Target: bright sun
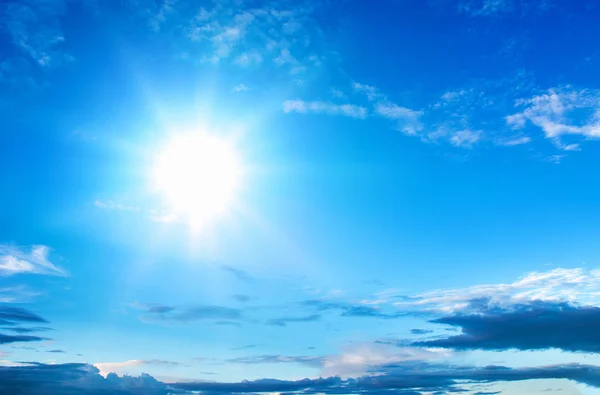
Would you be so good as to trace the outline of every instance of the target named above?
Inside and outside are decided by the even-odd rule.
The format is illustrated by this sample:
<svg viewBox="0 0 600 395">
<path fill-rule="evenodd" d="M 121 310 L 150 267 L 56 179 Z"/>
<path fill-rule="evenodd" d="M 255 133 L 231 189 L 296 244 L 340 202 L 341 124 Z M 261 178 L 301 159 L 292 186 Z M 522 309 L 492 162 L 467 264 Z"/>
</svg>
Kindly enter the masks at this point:
<svg viewBox="0 0 600 395">
<path fill-rule="evenodd" d="M 203 133 L 191 133 L 175 138 L 167 144 L 156 160 L 153 175 L 154 186 L 165 196 L 172 208 L 177 214 L 186 216 L 191 223 L 198 225 L 202 225 L 227 211 L 231 204 L 239 187 L 242 168 L 233 147 L 226 141 Z"/>
</svg>

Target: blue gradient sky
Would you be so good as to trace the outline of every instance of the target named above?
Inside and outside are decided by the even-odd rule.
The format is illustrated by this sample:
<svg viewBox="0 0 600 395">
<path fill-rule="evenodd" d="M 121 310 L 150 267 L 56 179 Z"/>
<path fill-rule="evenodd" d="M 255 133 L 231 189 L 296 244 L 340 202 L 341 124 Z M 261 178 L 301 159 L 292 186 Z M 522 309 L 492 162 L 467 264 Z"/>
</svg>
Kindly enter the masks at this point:
<svg viewBox="0 0 600 395">
<path fill-rule="evenodd" d="M 600 364 L 593 335 L 599 291 L 600 183 L 597 173 L 600 134 L 599 7 L 595 1 L 463 0 L 397 1 L 209 1 L 127 0 L 122 2 L 33 0 L 0 4 L 0 156 L 0 301 L 8 324 L 1 325 L 0 366 L 10 369 L 22 362 L 94 364 L 103 375 L 149 373 L 159 381 L 212 380 L 220 383 L 273 378 L 284 380 L 334 376 L 359 377 L 416 362 L 444 367 L 501 365 L 512 368 L 545 368 L 564 363 L 591 365 Z M 150 188 L 150 171 L 162 149 L 180 132 L 198 130 L 232 142 L 245 170 L 241 186 L 229 211 L 198 232 L 181 216 L 174 216 L 162 195 Z M 500 378 L 426 389 L 408 388 L 411 394 L 463 389 L 513 394 L 562 388 L 563 393 L 600 393 L 593 383 L 550 374 L 543 380 L 505 382 Z M 452 325 L 443 320 L 466 316 L 490 319 L 467 343 L 451 337 L 474 330 L 467 321 Z M 519 313 L 542 311 L 547 323 L 533 339 L 534 330 Z M 580 335 L 571 342 L 544 330 L 554 325 Z M 22 321 L 12 307 L 37 314 L 43 321 Z M 19 339 L 14 328 L 33 324 L 32 339 Z M 510 340 L 494 338 L 494 326 L 505 325 Z M 586 318 L 576 327 L 569 308 Z"/>
</svg>

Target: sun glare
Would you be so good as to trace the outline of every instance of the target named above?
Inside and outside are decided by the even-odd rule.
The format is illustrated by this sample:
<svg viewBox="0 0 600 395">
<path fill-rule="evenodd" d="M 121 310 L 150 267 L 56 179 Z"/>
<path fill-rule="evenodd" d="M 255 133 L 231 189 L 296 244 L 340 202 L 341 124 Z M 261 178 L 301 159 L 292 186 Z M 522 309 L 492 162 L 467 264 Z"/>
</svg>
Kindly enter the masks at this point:
<svg viewBox="0 0 600 395">
<path fill-rule="evenodd" d="M 192 133 L 175 138 L 167 144 L 158 157 L 153 172 L 153 180 L 155 188 L 162 193 L 175 213 L 187 217 L 191 224 L 202 225 L 220 215 L 224 214 L 229 209 L 239 187 L 241 172 L 241 167 L 236 152 L 227 141 L 201 133 Z"/>
</svg>

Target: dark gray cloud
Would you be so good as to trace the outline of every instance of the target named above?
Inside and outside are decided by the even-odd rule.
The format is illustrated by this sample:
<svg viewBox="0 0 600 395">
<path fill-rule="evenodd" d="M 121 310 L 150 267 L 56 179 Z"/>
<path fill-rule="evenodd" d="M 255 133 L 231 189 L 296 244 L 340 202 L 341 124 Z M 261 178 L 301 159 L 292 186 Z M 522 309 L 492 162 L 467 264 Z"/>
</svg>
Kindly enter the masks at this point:
<svg viewBox="0 0 600 395">
<path fill-rule="evenodd" d="M 365 395 L 392 394 L 416 395 L 424 392 L 441 394 L 463 392 L 465 384 L 485 384 L 503 381 L 516 381 L 542 379 L 565 379 L 600 388 L 600 367 L 576 364 L 570 364 L 531 368 L 511 368 L 500 366 L 475 367 L 444 365 L 434 365 L 425 363 L 401 364 L 383 366 L 376 368 L 379 375 L 348 379 L 337 377 L 298 380 L 294 381 L 267 379 L 230 383 L 210 381 L 185 382 L 169 384 L 162 383 L 147 374 L 137 377 L 108 375 L 106 379 L 99 375 L 99 370 L 94 366 L 76 363 L 57 365 L 48 365 L 37 363 L 32 363 L 26 366 L 8 367 L 0 367 L 0 393 L 27 395 L 46 393 L 56 395 L 71 395 L 80 394 L 109 395 L 148 394 L 152 395 L 181 394 L 189 394 L 193 391 L 198 391 L 204 394 L 241 394 L 275 392 L 294 394 L 361 394 Z"/>
<path fill-rule="evenodd" d="M 4 328 L 2 329 L 6 330 L 21 334 L 28 333 L 40 332 L 53 330 L 52 328 L 44 327 L 7 327 L 9 328 Z"/>
<path fill-rule="evenodd" d="M 191 391 L 228 394 L 271 392 L 280 392 L 298 394 L 315 394 L 319 393 L 336 394 L 377 394 L 401 391 L 414 391 L 411 393 L 432 392 L 446 393 L 455 392 L 462 392 L 465 384 L 491 383 L 501 381 L 516 381 L 540 379 L 567 379 L 596 387 L 600 387 L 600 368 L 595 366 L 573 364 L 531 368 L 511 368 L 499 366 L 489 366 L 480 368 L 445 365 L 433 365 L 420 363 L 393 365 L 378 368 L 379 375 L 346 380 L 336 377 L 292 381 L 265 379 L 235 383 L 205 382 L 192 382 L 172 384 L 174 388 Z"/>
<path fill-rule="evenodd" d="M 98 369 L 91 365 L 74 363 L 50 365 L 38 363 L 32 363 L 26 366 L 8 367 L 0 367 L 0 393 L 4 394 L 19 395 L 49 394 L 56 395 L 77 395 L 81 394 L 100 395 L 131 395 L 136 394 L 159 395 L 166 395 L 171 392 L 167 390 L 167 386 L 148 375 L 143 375 L 139 377 L 119 377 L 114 374 L 109 374 L 106 379 L 101 376 Z"/>
<path fill-rule="evenodd" d="M 267 325 L 283 327 L 287 326 L 288 323 L 314 322 L 320 320 L 321 316 L 317 314 L 305 316 L 299 317 L 285 317 L 268 320 L 266 323 Z"/>
<path fill-rule="evenodd" d="M 65 351 L 63 350 L 57 349 L 53 349 L 55 350 L 51 350 L 45 351 L 48 353 L 65 353 Z"/>
<path fill-rule="evenodd" d="M 49 339 L 41 337 L 36 336 L 24 335 L 9 335 L 0 333 L 0 344 L 5 344 L 19 342 L 31 342 L 47 340 Z"/>
<path fill-rule="evenodd" d="M 455 314 L 431 321 L 440 324 L 444 324 L 463 329 L 461 334 L 433 340 L 415 342 L 414 345 L 419 346 L 451 348 L 461 350 L 477 349 L 486 350 L 505 350 L 509 349 L 528 350 L 558 349 L 576 352 L 600 352 L 600 308 L 591 306 L 575 306 L 565 303 L 534 302 L 526 305 L 517 305 L 506 308 L 494 307 L 485 307 L 484 303 L 473 304 L 481 311 L 470 314 Z"/>
<path fill-rule="evenodd" d="M 0 326 L 2 330 L 17 333 L 14 335 L 0 333 L 0 344 L 5 344 L 21 342 L 33 342 L 37 341 L 48 340 L 47 338 L 37 336 L 27 335 L 29 333 L 51 330 L 51 328 L 43 327 L 23 327 L 18 325 L 40 323 L 48 323 L 48 321 L 42 317 L 28 310 L 22 308 L 5 305 L 1 305 L 0 308 Z"/>
<path fill-rule="evenodd" d="M 6 306 L 0 306 L 0 322 L 17 323 L 48 323 L 48 321 L 40 316 L 25 309 L 16 307 Z"/>
<path fill-rule="evenodd" d="M 433 332 L 432 330 L 420 329 L 412 329 L 411 332 L 412 334 L 419 335 L 431 334 Z"/>
</svg>

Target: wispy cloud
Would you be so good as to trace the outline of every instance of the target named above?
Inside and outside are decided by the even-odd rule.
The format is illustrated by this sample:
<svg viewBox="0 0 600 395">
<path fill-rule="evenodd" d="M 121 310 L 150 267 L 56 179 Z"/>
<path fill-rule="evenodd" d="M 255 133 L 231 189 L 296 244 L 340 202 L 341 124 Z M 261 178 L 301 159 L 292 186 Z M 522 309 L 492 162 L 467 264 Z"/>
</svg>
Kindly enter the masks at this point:
<svg viewBox="0 0 600 395">
<path fill-rule="evenodd" d="M 450 138 L 451 144 L 457 147 L 467 148 L 471 148 L 481 139 L 482 133 L 481 131 L 462 130 L 453 133 Z"/>
<path fill-rule="evenodd" d="M 153 304 L 143 304 L 135 303 L 133 307 L 143 312 L 142 320 L 146 322 L 171 322 L 188 323 L 200 321 L 210 321 L 217 324 L 227 325 L 228 324 L 237 324 L 243 318 L 243 314 L 242 310 L 234 308 L 222 306 L 210 305 L 180 306 L 173 306 Z"/>
<path fill-rule="evenodd" d="M 540 13 L 546 11 L 552 7 L 552 2 L 549 0 L 531 1 L 525 0 L 462 0 L 458 2 L 458 11 L 473 16 L 487 17 L 496 16 L 512 16 L 521 17 L 534 12 Z"/>
<path fill-rule="evenodd" d="M 277 2 L 267 2 L 261 7 L 250 7 L 240 3 L 233 7 L 222 3 L 215 3 L 212 7 L 206 4 L 199 8 L 193 18 L 179 22 L 186 27 L 187 36 L 193 43 L 208 43 L 211 48 L 210 53 L 204 56 L 205 61 L 213 63 L 228 61 L 237 66 L 245 68 L 265 65 L 265 59 L 271 59 L 273 63 L 291 75 L 303 73 L 315 65 L 314 56 L 310 50 L 313 36 L 321 30 L 311 17 L 314 7 L 291 6 Z"/>
<path fill-rule="evenodd" d="M 468 311 L 472 306 L 471 301 L 484 299 L 501 306 L 506 306 L 533 301 L 564 302 L 576 302 L 586 304 L 592 304 L 600 302 L 600 270 L 594 270 L 588 271 L 580 268 L 570 269 L 557 268 L 546 272 L 533 272 L 512 283 L 479 285 L 466 288 L 433 291 L 419 294 L 408 300 L 393 302 L 398 308 L 417 308 L 429 311 L 445 312 L 460 311 Z"/>
<path fill-rule="evenodd" d="M 320 320 L 322 316 L 315 314 L 312 315 L 296 317 L 284 317 L 272 319 L 267 321 L 267 325 L 283 327 L 287 326 L 287 324 L 292 323 L 299 323 L 314 322 Z"/>
<path fill-rule="evenodd" d="M 40 293 L 32 290 L 28 287 L 24 285 L 17 285 L 8 287 L 0 288 L 0 303 L 20 303 L 29 301 L 35 297 L 40 295 Z"/>
<path fill-rule="evenodd" d="M 21 248 L 5 244 L 0 244 L 0 276 L 8 276 L 20 274 L 38 274 L 43 275 L 66 276 L 67 272 L 53 264 L 49 259 L 49 255 L 50 251 L 49 247 L 41 245 L 33 245 L 28 252 Z"/>
<path fill-rule="evenodd" d="M 523 110 L 505 118 L 508 125 L 514 129 L 522 129 L 526 127 L 528 122 L 542 130 L 546 138 L 550 139 L 559 148 L 565 150 L 578 150 L 578 144 L 574 143 L 564 144 L 562 139 L 569 136 L 574 137 L 581 137 L 589 139 L 595 139 L 600 138 L 600 91 L 580 89 L 580 90 L 569 87 L 551 89 L 544 93 L 527 99 L 519 99 L 515 105 Z"/>
<path fill-rule="evenodd" d="M 398 124 L 397 129 L 398 129 L 409 135 L 415 135 L 423 130 L 423 124 L 419 121 L 424 112 L 415 110 L 401 106 L 392 102 L 377 88 L 373 86 L 359 83 L 355 81 L 352 84 L 353 91 L 364 96 L 373 104 L 373 112 L 377 115 L 394 121 Z"/>
<path fill-rule="evenodd" d="M 273 355 L 258 355 L 256 356 L 240 357 L 227 360 L 228 363 L 247 364 L 270 364 L 293 363 L 307 365 L 313 367 L 321 367 L 323 363 L 323 359 L 321 357 L 307 356 L 295 356 Z"/>
<path fill-rule="evenodd" d="M 245 92 L 249 90 L 249 87 L 246 85 L 242 83 L 240 84 L 235 86 L 232 90 L 235 92 Z"/>
<path fill-rule="evenodd" d="M 61 19 L 66 11 L 67 3 L 63 0 L 48 0 L 41 2 L 35 1 L 31 2 L 13 1 L 3 2 L 0 6 L 0 16 L 2 17 L 4 30 L 8 33 L 13 45 L 24 54 L 37 66 L 46 67 L 59 63 L 70 58 L 59 49 L 65 39 L 61 25 Z"/>
<path fill-rule="evenodd" d="M 21 325 L 41 324 L 45 324 L 49 322 L 42 317 L 28 310 L 19 307 L 5 306 L 0 306 L 0 330 L 9 330 L 18 334 L 15 335 L 9 335 L 0 333 L 0 344 L 4 344 L 22 342 L 34 342 L 46 340 L 48 339 L 42 337 L 23 334 L 38 331 L 45 330 L 49 330 L 49 328 L 41 328 L 37 327 L 33 328 L 25 327 Z"/>
<path fill-rule="evenodd" d="M 226 265 L 221 265 L 220 268 L 225 271 L 229 273 L 239 280 L 242 281 L 247 282 L 251 282 L 255 281 L 254 277 L 250 275 L 247 271 L 232 266 Z"/>
<path fill-rule="evenodd" d="M 139 207 L 133 206 L 128 205 L 113 201 L 114 200 L 100 200 L 98 199 L 94 201 L 94 205 L 100 209 L 120 211 L 129 211 L 138 212 L 141 210 Z"/>
<path fill-rule="evenodd" d="M 529 144 L 532 140 L 530 137 L 526 136 L 520 136 L 522 137 L 517 137 L 501 139 L 497 140 L 495 143 L 500 146 L 511 147 L 520 145 Z"/>
<path fill-rule="evenodd" d="M 337 104 L 330 102 L 324 102 L 320 101 L 308 102 L 300 100 L 286 100 L 282 106 L 285 113 L 295 112 L 300 113 L 323 113 L 333 115 L 342 115 L 354 118 L 364 118 L 367 116 L 367 112 L 366 108 L 360 106 L 349 104 Z"/>
</svg>

